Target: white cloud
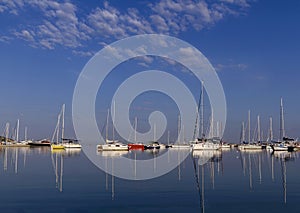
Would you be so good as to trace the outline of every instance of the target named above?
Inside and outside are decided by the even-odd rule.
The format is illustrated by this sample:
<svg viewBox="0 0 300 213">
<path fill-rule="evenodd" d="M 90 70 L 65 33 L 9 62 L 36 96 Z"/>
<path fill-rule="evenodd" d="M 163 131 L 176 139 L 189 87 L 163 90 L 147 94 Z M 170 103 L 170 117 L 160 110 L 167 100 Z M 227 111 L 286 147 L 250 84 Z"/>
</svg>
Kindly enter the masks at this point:
<svg viewBox="0 0 300 213">
<path fill-rule="evenodd" d="M 188 31 L 192 29 L 198 31 L 212 26 L 225 17 L 229 15 L 236 15 L 243 14 L 253 0 L 223 0 L 215 2 L 204 0 L 159 0 L 153 3 L 147 4 L 139 8 L 128 8 L 122 11 L 106 2 L 99 6 L 89 11 L 78 11 L 77 6 L 71 0 L 67 1 L 49 0 L 0 0 L 0 13 L 10 13 L 20 17 L 18 26 L 12 26 L 9 32 L 6 37 L 14 37 L 25 40 L 32 46 L 52 49 L 61 46 L 72 49 L 75 54 L 84 51 L 84 47 L 91 43 L 106 43 L 132 35 L 148 33 L 161 33 L 165 34 L 176 35 L 181 32 Z M 35 13 L 40 14 L 40 19 L 34 20 L 31 25 L 26 22 L 22 22 L 22 15 L 32 12 L 33 9 Z M 4 41 L 3 36 L 0 41 Z M 13 35 L 9 34 L 12 30 Z"/>
<path fill-rule="evenodd" d="M 235 63 L 231 62 L 227 64 L 219 64 L 221 63 L 214 65 L 214 66 L 217 72 L 218 71 L 228 70 L 235 71 L 245 71 L 248 67 L 248 65 L 243 63 Z"/>
<path fill-rule="evenodd" d="M 30 41 L 34 41 L 34 32 L 30 32 L 26 30 L 22 30 L 21 32 L 16 32 L 16 36 L 25 40 Z"/>
</svg>

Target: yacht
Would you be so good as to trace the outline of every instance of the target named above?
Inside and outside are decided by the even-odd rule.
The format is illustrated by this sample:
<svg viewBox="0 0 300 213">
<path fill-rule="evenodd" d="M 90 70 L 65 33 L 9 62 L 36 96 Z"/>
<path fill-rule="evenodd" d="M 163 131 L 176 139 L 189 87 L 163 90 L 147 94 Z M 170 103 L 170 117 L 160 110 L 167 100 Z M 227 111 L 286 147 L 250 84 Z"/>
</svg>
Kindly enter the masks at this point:
<svg viewBox="0 0 300 213">
<path fill-rule="evenodd" d="M 128 145 L 121 143 L 117 141 L 112 141 L 114 142 L 109 142 L 105 144 L 97 145 L 97 150 L 100 151 L 128 151 L 129 149 Z"/>
<path fill-rule="evenodd" d="M 81 144 L 79 144 L 78 140 L 72 139 L 62 139 L 62 145 L 66 148 L 71 149 L 69 148 L 80 149 L 82 148 Z"/>
</svg>

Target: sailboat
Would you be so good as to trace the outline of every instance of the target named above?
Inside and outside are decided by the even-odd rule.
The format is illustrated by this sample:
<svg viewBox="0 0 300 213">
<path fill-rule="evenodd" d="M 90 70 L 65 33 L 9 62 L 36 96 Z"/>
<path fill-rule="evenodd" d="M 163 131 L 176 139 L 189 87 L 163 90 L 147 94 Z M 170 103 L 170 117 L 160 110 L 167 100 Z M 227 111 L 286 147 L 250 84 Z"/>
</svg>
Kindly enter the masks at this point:
<svg viewBox="0 0 300 213">
<path fill-rule="evenodd" d="M 207 139 L 208 138 L 204 138 L 204 107 L 203 103 L 204 95 L 204 84 L 202 80 L 201 85 L 201 92 L 199 105 L 201 115 L 200 119 L 201 127 L 201 139 L 196 139 L 198 140 L 192 143 L 192 147 L 193 151 L 196 150 L 216 150 L 220 149 L 220 141 L 222 141 L 218 138 L 214 137 L 213 128 L 214 123 L 213 116 L 213 108 L 211 111 L 210 130 L 211 137 Z"/>
<path fill-rule="evenodd" d="M 82 147 L 80 143 L 79 145 L 79 141 L 75 139 L 62 138 L 62 145 L 67 149 L 81 149 Z"/>
<path fill-rule="evenodd" d="M 27 134 L 28 130 L 27 126 L 25 126 L 24 139 L 25 140 L 19 142 L 23 144 L 30 145 L 28 144 L 34 142 L 32 140 L 28 140 L 27 138 Z"/>
<path fill-rule="evenodd" d="M 293 150 L 294 147 L 289 144 L 290 141 L 293 141 L 293 139 L 290 139 L 285 136 L 284 119 L 283 99 L 281 97 L 280 102 L 280 132 L 279 141 L 272 144 L 271 147 L 273 151 L 284 151 Z"/>
<path fill-rule="evenodd" d="M 213 131 L 213 109 L 212 112 L 210 126 L 210 136 L 211 137 L 207 138 L 202 137 L 199 141 L 198 139 L 198 143 L 193 144 L 192 149 L 193 147 L 193 151 L 198 150 L 219 150 L 221 147 L 221 139 L 219 137 L 215 137 Z"/>
<path fill-rule="evenodd" d="M 191 147 L 191 145 L 183 142 L 185 141 L 184 134 L 184 126 L 182 127 L 183 129 L 183 137 L 182 139 L 183 143 L 180 143 L 180 133 L 181 119 L 179 114 L 178 119 L 178 143 L 171 145 L 172 148 L 181 149 L 190 149 Z"/>
<path fill-rule="evenodd" d="M 144 144 L 142 143 L 138 143 L 137 140 L 137 133 L 136 135 L 137 131 L 137 117 L 135 117 L 135 132 L 134 143 L 129 143 L 128 146 L 129 150 L 144 150 L 145 148 Z"/>
<path fill-rule="evenodd" d="M 241 150 L 262 150 L 262 148 L 260 144 L 255 143 L 251 142 L 251 137 L 250 120 L 250 109 L 248 112 L 248 143 L 244 143 L 244 137 L 242 143 L 244 144 L 242 144 L 237 147 Z M 260 143 L 260 119 L 258 115 L 257 120 L 257 130 L 258 134 L 257 139 L 258 139 L 258 143 Z M 243 135 L 245 134 L 243 129 Z M 243 127 L 244 129 L 244 124 Z"/>
<path fill-rule="evenodd" d="M 51 144 L 51 150 L 58 149 L 65 149 L 65 146 L 61 143 L 59 141 L 59 132 L 60 126 L 61 114 L 62 116 L 62 124 L 61 139 L 64 138 L 64 116 L 65 104 L 63 104 L 62 107 L 62 109 L 59 115 L 58 114 L 57 124 L 51 140 L 53 143 L 54 139 L 54 138 L 56 134 L 56 142 Z"/>
<path fill-rule="evenodd" d="M 113 131 L 113 140 L 109 140 L 108 137 L 108 128 L 109 114 L 109 110 L 108 110 L 106 122 L 106 143 L 104 144 L 97 145 L 97 150 L 100 151 L 128 151 L 128 145 L 126 144 L 124 144 L 114 139 L 114 128 Z M 114 119 L 114 116 L 113 117 Z"/>
</svg>

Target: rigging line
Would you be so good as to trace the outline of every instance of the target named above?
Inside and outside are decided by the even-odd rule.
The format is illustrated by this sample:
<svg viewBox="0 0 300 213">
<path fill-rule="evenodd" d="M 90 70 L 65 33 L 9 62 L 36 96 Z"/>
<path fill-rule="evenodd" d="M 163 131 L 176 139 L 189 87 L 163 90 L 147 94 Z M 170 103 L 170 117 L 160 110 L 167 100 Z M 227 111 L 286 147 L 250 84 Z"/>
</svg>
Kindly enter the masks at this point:
<svg viewBox="0 0 300 213">
<path fill-rule="evenodd" d="M 191 156 L 193 163 L 194 173 L 195 175 L 196 185 L 200 200 L 200 206 L 203 213 L 202 197 L 202 194 L 200 188 L 199 178 L 197 174 L 197 169 L 195 159 L 192 155 L 192 154 L 191 152 Z"/>
<path fill-rule="evenodd" d="M 202 97 L 203 99 L 202 95 L 202 91 L 201 90 L 198 102 L 197 111 L 196 119 L 195 124 L 193 136 L 193 140 L 196 140 L 196 134 L 198 126 L 199 113 L 201 102 Z"/>
</svg>

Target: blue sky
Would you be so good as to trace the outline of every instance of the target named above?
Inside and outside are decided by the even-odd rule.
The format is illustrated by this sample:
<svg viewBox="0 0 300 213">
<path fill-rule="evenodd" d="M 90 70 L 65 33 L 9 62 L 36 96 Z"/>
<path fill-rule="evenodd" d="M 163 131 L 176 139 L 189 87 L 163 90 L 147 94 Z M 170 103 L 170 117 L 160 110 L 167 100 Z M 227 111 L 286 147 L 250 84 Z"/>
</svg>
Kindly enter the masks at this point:
<svg viewBox="0 0 300 213">
<path fill-rule="evenodd" d="M 66 103 L 66 135 L 73 137 L 74 133 L 72 125 L 71 106 L 73 90 L 81 70 L 91 57 L 105 45 L 128 36 L 147 33 L 159 33 L 175 36 L 197 47 L 209 60 L 217 71 L 224 88 L 227 100 L 228 119 L 224 137 L 229 141 L 237 142 L 239 138 L 241 121 L 246 120 L 248 108 L 252 111 L 253 127 L 256 115 L 260 114 L 263 128 L 266 132 L 269 116 L 273 117 L 275 135 L 278 135 L 279 121 L 279 105 L 280 97 L 284 98 L 286 124 L 286 133 L 294 138 L 299 136 L 300 116 L 298 112 L 300 102 L 299 97 L 300 25 L 299 1 L 250 1 L 244 0 L 194 1 L 167 0 L 147 1 L 90 1 L 0 0 L 0 71 L 1 75 L 0 130 L 1 135 L 7 121 L 13 126 L 19 117 L 22 127 L 27 124 L 29 131 L 29 137 L 36 138 L 51 137 L 55 127 L 56 118 L 62 104 Z M 153 100 L 162 100 L 161 95 L 147 95 L 134 106 L 139 109 L 142 122 L 148 112 L 159 107 Z M 101 128 L 106 116 L 106 102 L 111 92 L 107 89 L 107 94 L 102 97 L 100 91 L 97 101 L 96 113 L 99 117 L 98 123 Z M 137 65 L 127 64 L 122 67 L 124 73 L 111 77 L 111 82 L 119 82 L 134 70 L 147 68 L 138 60 Z M 176 110 L 170 114 L 172 123 L 176 123 Z M 175 124 L 170 131 L 175 131 Z M 190 77 L 185 77 L 188 82 Z"/>
</svg>

